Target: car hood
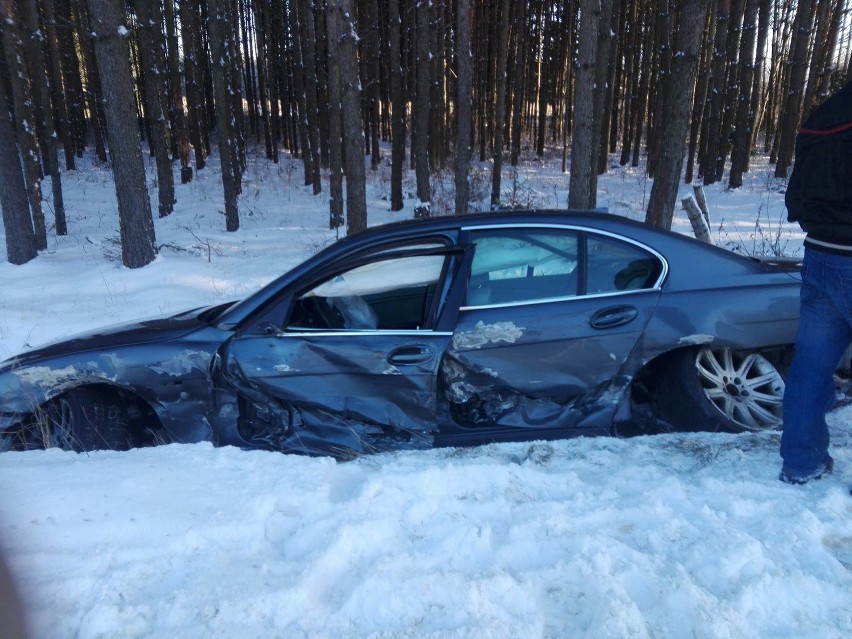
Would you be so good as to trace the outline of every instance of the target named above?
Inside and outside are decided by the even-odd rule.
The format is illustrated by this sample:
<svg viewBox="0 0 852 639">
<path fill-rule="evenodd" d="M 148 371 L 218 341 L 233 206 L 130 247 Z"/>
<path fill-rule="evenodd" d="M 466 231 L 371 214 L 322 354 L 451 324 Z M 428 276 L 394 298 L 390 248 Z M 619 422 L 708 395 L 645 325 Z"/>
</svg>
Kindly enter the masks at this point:
<svg viewBox="0 0 852 639">
<path fill-rule="evenodd" d="M 33 350 L 27 351 L 0 363 L 0 373 L 9 369 L 29 365 L 50 358 L 118 347 L 166 341 L 180 337 L 198 328 L 208 325 L 227 305 L 218 305 L 190 310 L 174 315 L 141 320 L 134 322 L 118 324 L 92 330 L 46 344 Z"/>
</svg>

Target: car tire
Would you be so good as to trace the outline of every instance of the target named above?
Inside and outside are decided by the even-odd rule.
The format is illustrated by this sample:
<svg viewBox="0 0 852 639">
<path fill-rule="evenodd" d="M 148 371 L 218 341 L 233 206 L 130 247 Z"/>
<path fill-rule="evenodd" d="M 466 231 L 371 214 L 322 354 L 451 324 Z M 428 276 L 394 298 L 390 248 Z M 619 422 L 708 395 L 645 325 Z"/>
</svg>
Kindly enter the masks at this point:
<svg viewBox="0 0 852 639">
<path fill-rule="evenodd" d="M 79 452 L 98 450 L 128 450 L 132 445 L 126 407 L 121 404 L 116 397 L 86 389 L 78 389 L 64 393 L 50 402 L 43 413 L 39 427 L 49 445 Z"/>
<path fill-rule="evenodd" d="M 735 432 L 758 432 L 779 430 L 782 426 L 782 402 L 785 384 L 783 367 L 765 354 L 747 351 L 738 351 L 725 347 L 705 346 L 697 349 L 688 349 L 674 354 L 667 363 L 657 386 L 657 399 L 658 412 L 665 425 L 680 430 L 721 430 Z"/>
</svg>

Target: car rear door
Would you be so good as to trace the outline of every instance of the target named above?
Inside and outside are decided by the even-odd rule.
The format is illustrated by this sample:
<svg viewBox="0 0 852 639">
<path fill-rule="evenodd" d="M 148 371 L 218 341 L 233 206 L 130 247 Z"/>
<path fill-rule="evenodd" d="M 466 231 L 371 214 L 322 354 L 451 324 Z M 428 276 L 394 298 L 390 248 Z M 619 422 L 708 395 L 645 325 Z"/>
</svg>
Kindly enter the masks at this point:
<svg viewBox="0 0 852 639">
<path fill-rule="evenodd" d="M 513 226 L 502 228 L 469 228 L 466 240 L 475 247 L 466 296 L 442 370 L 442 381 L 457 429 L 447 437 L 461 442 L 481 439 L 486 428 L 492 440 L 524 438 L 572 429 L 591 434 L 609 431 L 621 390 L 627 388 L 627 364 L 656 306 L 666 270 L 665 261 L 655 252 L 630 240 L 588 229 L 551 226 Z"/>
</svg>

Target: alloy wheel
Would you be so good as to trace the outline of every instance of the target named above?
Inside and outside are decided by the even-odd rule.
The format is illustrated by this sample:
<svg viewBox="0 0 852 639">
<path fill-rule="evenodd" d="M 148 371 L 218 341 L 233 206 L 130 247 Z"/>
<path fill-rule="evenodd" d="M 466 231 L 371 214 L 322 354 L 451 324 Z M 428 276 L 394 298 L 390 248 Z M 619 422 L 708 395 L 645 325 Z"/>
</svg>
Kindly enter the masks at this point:
<svg viewBox="0 0 852 639">
<path fill-rule="evenodd" d="M 782 375 L 769 359 L 759 353 L 734 351 L 729 348 L 716 348 L 704 347 L 697 353 L 696 366 L 705 395 L 714 407 L 730 421 L 745 430 L 754 431 L 776 430 L 782 427 L 782 403 L 785 385 Z"/>
</svg>

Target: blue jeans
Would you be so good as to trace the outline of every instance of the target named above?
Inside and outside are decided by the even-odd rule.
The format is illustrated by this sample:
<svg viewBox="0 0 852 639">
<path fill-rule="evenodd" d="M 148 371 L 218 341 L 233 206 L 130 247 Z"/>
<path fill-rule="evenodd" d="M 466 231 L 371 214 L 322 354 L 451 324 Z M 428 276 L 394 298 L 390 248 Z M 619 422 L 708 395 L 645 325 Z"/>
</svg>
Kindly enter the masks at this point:
<svg viewBox="0 0 852 639">
<path fill-rule="evenodd" d="M 825 416 L 836 400 L 833 375 L 845 350 L 852 340 L 852 257 L 831 254 L 806 248 L 802 268 L 802 285 L 800 301 L 800 323 L 796 339 L 796 350 L 793 362 L 787 376 L 783 407 L 783 428 L 780 453 L 783 460 L 783 472 L 790 476 L 804 480 L 818 476 L 825 468 L 828 460 L 829 434 Z"/>
</svg>

